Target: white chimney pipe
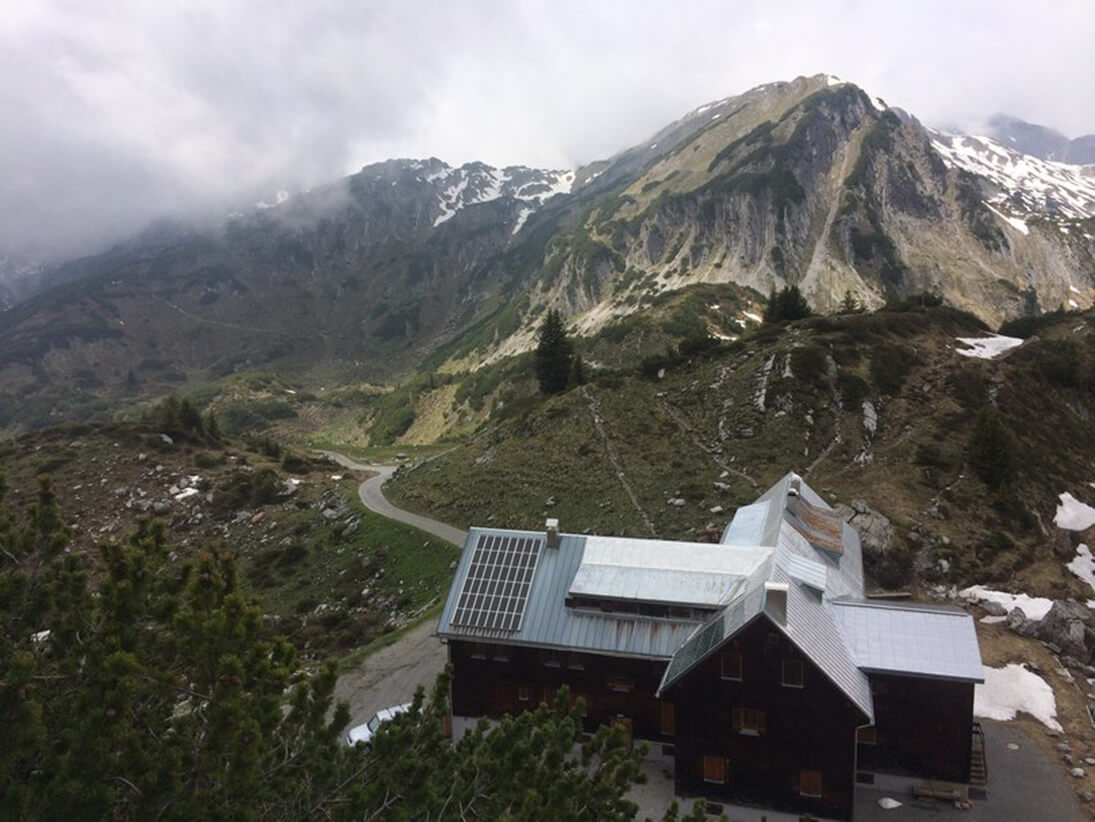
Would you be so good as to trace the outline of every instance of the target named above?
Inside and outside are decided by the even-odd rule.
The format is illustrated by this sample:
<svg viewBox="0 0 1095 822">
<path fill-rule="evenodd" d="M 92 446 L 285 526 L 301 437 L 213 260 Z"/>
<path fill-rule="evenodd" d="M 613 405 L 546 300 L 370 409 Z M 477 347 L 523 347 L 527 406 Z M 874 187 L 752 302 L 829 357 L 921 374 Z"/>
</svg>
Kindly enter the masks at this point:
<svg viewBox="0 0 1095 822">
<path fill-rule="evenodd" d="M 546 527 L 547 547 L 553 549 L 558 548 L 559 540 L 559 520 L 556 518 L 548 518 L 546 521 Z"/>
<path fill-rule="evenodd" d="M 787 617 L 787 600 L 789 587 L 788 583 L 765 582 L 765 592 L 764 609 L 779 625 L 786 625 Z"/>
</svg>

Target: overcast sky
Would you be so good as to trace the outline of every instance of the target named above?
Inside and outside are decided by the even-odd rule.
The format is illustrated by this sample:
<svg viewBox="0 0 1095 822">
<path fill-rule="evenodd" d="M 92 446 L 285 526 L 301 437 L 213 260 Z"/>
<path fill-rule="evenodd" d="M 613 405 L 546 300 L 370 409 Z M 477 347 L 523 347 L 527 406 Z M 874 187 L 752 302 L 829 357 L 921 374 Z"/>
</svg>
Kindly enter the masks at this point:
<svg viewBox="0 0 1095 822">
<path fill-rule="evenodd" d="M 1095 132 L 1095 4 L 1089 0 L 998 2 L 904 0 L 715 2 L 412 0 L 4 0 L 0 34 L 0 249 L 37 256 L 83 250 L 135 229 L 157 215 L 199 210 L 220 214 L 232 204 L 328 181 L 382 158 L 436 156 L 454 165 L 477 158 L 490 163 L 570 168 L 628 147 L 702 102 L 734 94 L 761 83 L 825 71 L 849 79 L 931 124 L 968 123 L 1002 110 L 1072 135 Z"/>
</svg>

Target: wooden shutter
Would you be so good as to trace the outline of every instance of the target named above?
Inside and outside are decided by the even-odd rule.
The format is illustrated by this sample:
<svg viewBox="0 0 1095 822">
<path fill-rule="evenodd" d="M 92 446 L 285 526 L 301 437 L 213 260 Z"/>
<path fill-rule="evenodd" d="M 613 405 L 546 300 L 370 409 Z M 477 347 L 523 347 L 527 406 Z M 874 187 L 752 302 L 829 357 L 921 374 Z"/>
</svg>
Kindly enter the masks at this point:
<svg viewBox="0 0 1095 822">
<path fill-rule="evenodd" d="M 799 773 L 799 794 L 806 797 L 821 797 L 823 794 L 823 789 L 822 772 L 818 770 L 801 769 Z"/>
<path fill-rule="evenodd" d="M 708 782 L 724 784 L 726 780 L 727 763 L 725 758 L 715 756 L 705 755 L 701 757 L 701 771 L 704 782 Z"/>
<path fill-rule="evenodd" d="M 675 707 L 674 703 L 668 702 L 660 702 L 661 724 L 661 733 L 666 736 L 671 736 L 675 735 Z"/>
</svg>

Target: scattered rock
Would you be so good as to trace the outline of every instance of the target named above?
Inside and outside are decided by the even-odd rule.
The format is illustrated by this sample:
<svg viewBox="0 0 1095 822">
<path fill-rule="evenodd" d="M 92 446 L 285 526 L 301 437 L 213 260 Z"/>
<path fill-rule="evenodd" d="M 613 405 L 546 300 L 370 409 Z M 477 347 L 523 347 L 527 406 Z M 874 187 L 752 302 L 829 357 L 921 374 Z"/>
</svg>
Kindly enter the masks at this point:
<svg viewBox="0 0 1095 822">
<path fill-rule="evenodd" d="M 715 515 L 723 513 L 724 509 L 722 505 L 717 505 L 709 509 L 710 513 Z"/>
<path fill-rule="evenodd" d="M 1071 775 L 1076 778 L 1082 778 L 1086 776 L 1086 772 L 1083 768 L 1079 767 L 1075 767 L 1070 770 Z"/>
<path fill-rule="evenodd" d="M 1070 766 L 1074 765 L 1074 760 L 1073 756 L 1069 753 L 1065 753 L 1062 758 L 1066 765 Z"/>
<path fill-rule="evenodd" d="M 169 504 L 163 501 L 155 501 L 151 506 L 153 513 L 160 515 L 167 514 L 170 510 Z"/>
<path fill-rule="evenodd" d="M 980 605 L 985 614 L 991 616 L 1007 616 L 1007 610 L 998 602 L 987 600 L 983 600 Z"/>
<path fill-rule="evenodd" d="M 169 435 L 165 433 L 159 434 L 161 441 L 168 445 L 173 445 L 174 441 Z"/>
<path fill-rule="evenodd" d="M 1066 741 L 1062 741 L 1057 744 L 1058 750 L 1062 751 L 1067 752 L 1071 751 L 1070 743 Z"/>
<path fill-rule="evenodd" d="M 1085 803 L 1090 803 L 1095 797 L 1095 793 L 1088 789 L 1080 789 L 1077 794 L 1081 801 Z"/>
</svg>

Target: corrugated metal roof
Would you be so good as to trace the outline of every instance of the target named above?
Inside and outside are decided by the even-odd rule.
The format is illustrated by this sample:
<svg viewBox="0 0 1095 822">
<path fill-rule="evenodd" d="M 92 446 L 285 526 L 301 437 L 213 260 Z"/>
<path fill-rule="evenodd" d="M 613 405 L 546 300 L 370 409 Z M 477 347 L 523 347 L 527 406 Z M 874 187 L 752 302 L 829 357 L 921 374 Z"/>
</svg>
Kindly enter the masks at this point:
<svg viewBox="0 0 1095 822">
<path fill-rule="evenodd" d="M 724 531 L 720 541 L 721 545 L 750 546 L 758 546 L 763 544 L 764 533 L 770 506 L 770 501 L 764 500 L 737 509 L 732 519 Z"/>
<path fill-rule="evenodd" d="M 920 606 L 908 603 L 885 603 L 833 600 L 830 608 L 858 665 L 865 670 L 873 672 L 888 672 L 981 682 L 983 677 L 980 653 L 972 618 L 960 609 L 937 606 Z"/>
<path fill-rule="evenodd" d="M 580 564 L 586 540 L 585 536 L 562 534 L 557 549 L 543 549 L 533 580 L 520 630 L 513 632 L 501 632 L 453 625 L 451 621 L 456 599 L 451 593 L 442 612 L 437 632 L 442 637 L 503 641 L 507 643 L 584 650 L 609 654 L 669 659 L 698 624 L 698 620 L 599 613 L 565 606 L 568 590 Z M 452 591 L 458 591 L 468 573 L 472 547 L 480 534 L 522 535 L 530 532 L 472 528 L 454 578 Z"/>
<path fill-rule="evenodd" d="M 768 555 L 767 549 L 666 541 L 591 536 L 586 538 L 582 560 L 569 589 L 569 594 L 687 605 L 715 606 L 727 603 L 739 588 L 742 580 Z"/>
<path fill-rule="evenodd" d="M 787 598 L 787 618 L 785 624 L 774 623 L 863 713 L 873 723 L 873 704 L 868 676 L 859 669 L 853 656 L 843 640 L 842 633 L 821 596 L 794 582 L 784 570 L 776 566 L 772 575 L 772 581 L 790 583 Z"/>
<path fill-rule="evenodd" d="M 769 559 L 756 568 L 743 584 L 740 594 L 725 608 L 698 628 L 674 656 L 664 674 L 658 690 L 659 694 L 678 680 L 699 664 L 719 647 L 724 640 L 735 635 L 746 625 L 761 613 L 764 600 L 764 582 L 768 580 L 773 562 Z"/>
<path fill-rule="evenodd" d="M 523 623 L 517 633 L 505 634 L 451 625 L 455 597 L 446 602 L 437 634 L 633 656 L 670 659 L 658 692 L 680 679 L 764 611 L 764 582 L 788 583 L 786 622 L 772 621 L 868 718 L 874 718 L 867 671 L 887 671 L 972 680 L 981 676 L 980 655 L 970 618 L 964 613 L 863 602 L 862 552 L 857 531 L 834 516 L 826 502 L 794 474 L 787 474 L 751 505 L 739 510 L 718 545 L 562 535 L 557 549 L 544 549 L 533 580 Z M 586 611 L 565 605 L 568 594 L 640 601 L 724 606 L 705 622 Z M 787 508 L 787 495 L 793 485 L 815 520 L 824 522 L 824 544 L 816 547 L 809 538 L 818 536 Z M 459 590 L 467 574 L 471 551 L 464 549 L 452 590 Z M 479 534 L 520 535 L 524 532 L 473 529 L 466 544 L 473 545 Z M 952 637 L 952 642 L 928 642 L 933 635 Z"/>
</svg>

